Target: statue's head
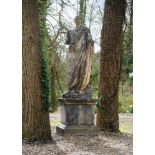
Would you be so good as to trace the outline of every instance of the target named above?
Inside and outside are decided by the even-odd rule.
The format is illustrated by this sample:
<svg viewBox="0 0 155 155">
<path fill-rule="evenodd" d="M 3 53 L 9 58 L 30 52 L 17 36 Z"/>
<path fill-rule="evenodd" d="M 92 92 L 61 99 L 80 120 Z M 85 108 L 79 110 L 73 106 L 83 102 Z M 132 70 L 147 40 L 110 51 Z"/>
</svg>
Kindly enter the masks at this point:
<svg viewBox="0 0 155 155">
<path fill-rule="evenodd" d="M 81 25 L 82 24 L 82 20 L 81 16 L 76 16 L 74 20 L 76 24 L 77 25 Z"/>
</svg>

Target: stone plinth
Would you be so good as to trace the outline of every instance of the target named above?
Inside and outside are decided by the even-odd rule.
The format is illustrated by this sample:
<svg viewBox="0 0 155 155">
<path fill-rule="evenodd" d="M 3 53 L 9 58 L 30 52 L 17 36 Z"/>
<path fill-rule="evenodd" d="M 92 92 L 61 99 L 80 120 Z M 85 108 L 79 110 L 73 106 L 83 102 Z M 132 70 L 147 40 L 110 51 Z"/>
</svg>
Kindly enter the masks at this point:
<svg viewBox="0 0 155 155">
<path fill-rule="evenodd" d="M 70 133 L 75 133 L 73 134 L 79 133 L 77 134 L 86 133 L 96 133 L 98 130 L 98 128 L 94 126 L 94 119 L 93 106 L 95 105 L 96 101 L 95 99 L 88 100 L 86 99 L 78 99 L 80 98 L 74 99 L 68 99 L 64 98 L 66 99 L 59 99 L 59 101 L 61 105 L 61 124 L 58 126 L 56 128 L 57 133 L 61 134 Z"/>
</svg>

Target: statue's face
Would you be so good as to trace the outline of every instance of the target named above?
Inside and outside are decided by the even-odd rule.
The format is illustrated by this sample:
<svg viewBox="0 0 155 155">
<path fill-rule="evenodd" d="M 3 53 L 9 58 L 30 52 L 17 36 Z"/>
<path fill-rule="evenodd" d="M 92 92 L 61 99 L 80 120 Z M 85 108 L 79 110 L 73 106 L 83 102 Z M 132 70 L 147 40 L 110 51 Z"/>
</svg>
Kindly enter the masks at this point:
<svg viewBox="0 0 155 155">
<path fill-rule="evenodd" d="M 81 25 L 82 21 L 81 23 L 81 19 L 75 19 L 75 24 L 77 25 Z"/>
</svg>

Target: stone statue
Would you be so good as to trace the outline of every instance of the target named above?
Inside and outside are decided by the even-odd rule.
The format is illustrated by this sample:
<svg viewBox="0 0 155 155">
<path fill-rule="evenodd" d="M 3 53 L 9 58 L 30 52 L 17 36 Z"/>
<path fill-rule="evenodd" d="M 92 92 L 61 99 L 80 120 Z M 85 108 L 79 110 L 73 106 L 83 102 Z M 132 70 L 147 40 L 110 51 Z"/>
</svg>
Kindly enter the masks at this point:
<svg viewBox="0 0 155 155">
<path fill-rule="evenodd" d="M 66 44 L 69 45 L 69 53 L 68 57 L 69 61 L 68 72 L 68 91 L 61 97 L 66 98 L 91 98 L 91 95 L 89 85 L 90 76 L 91 72 L 93 55 L 94 51 L 94 42 L 91 35 L 90 31 L 87 27 L 82 25 L 82 21 L 80 16 L 76 16 L 75 20 L 76 28 L 73 30 L 69 30 L 67 33 L 66 40 Z"/>
</svg>

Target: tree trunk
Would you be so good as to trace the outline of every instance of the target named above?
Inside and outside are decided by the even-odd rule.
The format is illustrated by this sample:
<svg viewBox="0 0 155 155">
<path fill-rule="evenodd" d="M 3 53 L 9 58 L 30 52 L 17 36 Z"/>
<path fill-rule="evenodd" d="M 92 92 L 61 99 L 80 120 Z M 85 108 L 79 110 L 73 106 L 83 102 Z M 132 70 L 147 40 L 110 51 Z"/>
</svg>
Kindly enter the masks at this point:
<svg viewBox="0 0 155 155">
<path fill-rule="evenodd" d="M 85 0 L 80 0 L 79 3 L 79 14 L 82 18 L 82 23 L 85 24 L 86 13 L 87 5 L 87 1 Z"/>
<path fill-rule="evenodd" d="M 41 77 L 41 65 L 40 61 L 39 42 L 39 26 L 38 5 L 38 0 L 22 0 L 23 4 L 22 8 L 23 12 L 22 23 L 23 21 L 23 28 L 22 26 L 23 31 L 22 38 L 23 36 L 22 47 L 22 72 L 23 76 L 22 83 L 22 90 L 23 88 L 22 95 L 22 134 L 23 138 L 30 141 L 34 141 L 37 140 L 42 141 L 51 140 L 51 133 L 50 128 L 49 113 L 47 112 L 42 111 L 42 104 L 41 95 L 42 93 L 40 75 Z"/>
<path fill-rule="evenodd" d="M 56 93 L 56 88 L 55 90 L 56 85 L 55 84 L 55 78 L 56 76 L 55 69 L 52 65 L 51 67 L 51 111 L 53 114 L 56 110 L 57 112 L 58 107 L 58 103 Z"/>
<path fill-rule="evenodd" d="M 118 108 L 118 94 L 120 74 L 121 63 L 122 47 L 121 49 L 122 39 L 122 34 L 123 24 L 125 16 L 126 1 L 124 0 L 106 0 L 105 3 L 104 16 L 103 21 L 103 25 L 101 35 L 101 48 L 100 67 L 100 71 L 99 92 L 99 97 L 101 97 L 100 107 L 98 108 L 97 115 L 97 126 L 104 130 L 111 131 L 119 131 L 119 127 Z"/>
</svg>

